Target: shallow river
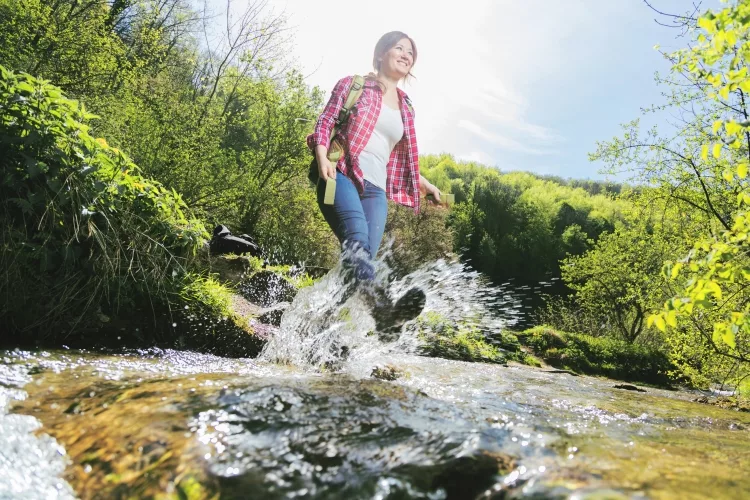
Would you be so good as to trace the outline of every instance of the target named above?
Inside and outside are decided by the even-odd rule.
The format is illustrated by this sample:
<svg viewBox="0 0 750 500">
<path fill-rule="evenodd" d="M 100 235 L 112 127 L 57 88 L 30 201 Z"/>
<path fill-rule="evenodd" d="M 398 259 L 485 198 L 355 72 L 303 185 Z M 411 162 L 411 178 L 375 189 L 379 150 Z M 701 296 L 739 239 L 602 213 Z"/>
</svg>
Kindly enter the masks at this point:
<svg viewBox="0 0 750 500">
<path fill-rule="evenodd" d="M 689 401 L 692 394 L 649 389 L 644 393 L 614 388 L 616 382 L 519 366 L 486 365 L 391 354 L 386 361 L 399 370 L 400 377 L 390 382 L 370 377 L 373 368 L 386 362 L 376 356 L 351 363 L 340 372 L 328 374 L 254 360 L 232 360 L 177 351 L 147 351 L 110 355 L 70 352 L 3 352 L 0 377 L 0 498 L 128 497 L 209 498 L 219 492 L 222 498 L 623 498 L 747 498 L 750 491 L 750 415 Z"/>
</svg>

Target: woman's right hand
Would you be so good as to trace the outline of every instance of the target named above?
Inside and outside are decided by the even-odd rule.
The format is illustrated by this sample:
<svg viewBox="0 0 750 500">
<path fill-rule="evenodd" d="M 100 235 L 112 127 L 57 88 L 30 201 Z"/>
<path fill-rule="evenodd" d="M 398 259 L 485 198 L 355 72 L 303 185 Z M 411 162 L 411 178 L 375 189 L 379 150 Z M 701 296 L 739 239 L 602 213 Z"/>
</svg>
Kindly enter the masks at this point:
<svg viewBox="0 0 750 500">
<path fill-rule="evenodd" d="M 334 165 L 328 160 L 327 155 L 327 149 L 322 146 L 318 146 L 316 149 L 316 156 L 318 167 L 318 171 L 319 175 L 322 180 L 327 180 L 331 178 L 335 180 L 336 176 L 336 170 Z"/>
</svg>

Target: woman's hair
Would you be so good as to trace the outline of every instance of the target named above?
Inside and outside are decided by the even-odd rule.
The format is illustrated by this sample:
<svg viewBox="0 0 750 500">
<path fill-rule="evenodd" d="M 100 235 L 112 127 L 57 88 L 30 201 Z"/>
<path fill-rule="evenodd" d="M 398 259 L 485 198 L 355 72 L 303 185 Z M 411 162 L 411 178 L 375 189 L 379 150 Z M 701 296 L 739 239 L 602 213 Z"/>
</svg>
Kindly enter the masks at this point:
<svg viewBox="0 0 750 500">
<path fill-rule="evenodd" d="M 413 39 L 403 32 L 397 31 L 393 31 L 383 35 L 378 41 L 374 49 L 373 62 L 373 66 L 376 71 L 380 71 L 380 59 L 401 40 L 406 38 L 410 41 L 413 49 L 413 61 L 412 68 L 417 60 L 417 48 Z M 411 70 L 405 79 L 412 75 Z"/>
</svg>

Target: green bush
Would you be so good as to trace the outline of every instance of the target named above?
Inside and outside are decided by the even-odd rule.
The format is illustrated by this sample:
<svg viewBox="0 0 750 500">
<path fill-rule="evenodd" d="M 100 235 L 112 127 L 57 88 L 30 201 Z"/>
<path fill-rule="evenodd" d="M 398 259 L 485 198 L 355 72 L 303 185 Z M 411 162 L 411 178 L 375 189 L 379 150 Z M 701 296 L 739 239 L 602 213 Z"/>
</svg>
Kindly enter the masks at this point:
<svg viewBox="0 0 750 500">
<path fill-rule="evenodd" d="M 546 362 L 553 366 L 586 374 L 599 375 L 622 380 L 663 385 L 668 385 L 670 381 L 668 375 L 674 368 L 665 353 L 648 347 L 606 337 L 593 337 L 588 335 L 571 333 L 556 330 L 547 326 L 538 326 L 516 334 L 522 344 L 529 347 Z"/>
<path fill-rule="evenodd" d="M 190 270 L 198 250 L 208 236 L 201 222 L 192 217 L 180 195 L 157 182 L 141 176 L 139 170 L 124 153 L 91 136 L 85 122 L 93 118 L 78 102 L 66 98 L 56 86 L 26 74 L 15 74 L 0 66 L 0 161 L 3 169 L 0 181 L 0 222 L 3 231 L 0 246 L 0 329 L 13 343 L 55 343 L 65 338 L 67 343 L 75 343 L 75 338 L 122 327 L 117 315 L 132 316 L 136 324 L 171 325 L 170 311 L 185 304 L 184 290 L 197 280 Z M 205 296 L 192 299 L 207 303 L 210 310 L 217 309 Z"/>
<path fill-rule="evenodd" d="M 466 325 L 457 325 L 435 312 L 430 312 L 418 319 L 419 334 L 424 343 L 421 349 L 422 355 L 467 361 L 478 361 L 504 364 L 506 359 L 503 353 L 496 347 L 486 342 L 484 336 L 474 327 Z"/>
</svg>

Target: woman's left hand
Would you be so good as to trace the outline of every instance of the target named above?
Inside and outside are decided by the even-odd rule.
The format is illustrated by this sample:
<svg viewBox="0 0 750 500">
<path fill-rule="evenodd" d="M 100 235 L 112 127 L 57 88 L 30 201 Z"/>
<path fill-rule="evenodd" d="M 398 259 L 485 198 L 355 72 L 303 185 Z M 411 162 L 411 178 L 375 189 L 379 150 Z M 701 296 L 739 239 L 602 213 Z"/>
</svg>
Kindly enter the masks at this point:
<svg viewBox="0 0 750 500">
<path fill-rule="evenodd" d="M 420 193 L 425 197 L 431 194 L 434 198 L 433 204 L 439 204 L 441 200 L 440 199 L 440 193 L 439 189 L 432 184 L 424 177 L 421 174 L 419 180 L 419 185 Z"/>
</svg>

